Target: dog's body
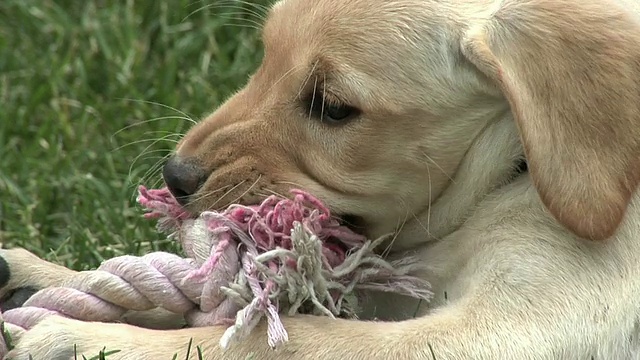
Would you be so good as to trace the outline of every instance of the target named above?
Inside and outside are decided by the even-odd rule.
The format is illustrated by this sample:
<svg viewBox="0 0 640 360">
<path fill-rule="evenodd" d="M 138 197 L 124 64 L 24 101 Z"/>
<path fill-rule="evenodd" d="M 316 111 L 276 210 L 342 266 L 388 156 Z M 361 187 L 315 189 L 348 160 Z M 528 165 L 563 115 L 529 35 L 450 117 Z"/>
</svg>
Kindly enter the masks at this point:
<svg viewBox="0 0 640 360">
<path fill-rule="evenodd" d="M 266 54 L 263 64 L 245 88 L 188 133 L 178 147 L 173 167 L 191 175 L 164 173 L 174 191 L 189 198 L 186 205 L 196 212 L 236 200 L 251 204 L 267 190 L 285 193 L 291 185 L 301 186 L 319 196 L 338 214 L 358 216 L 371 237 L 399 228 L 390 256 L 412 248 L 429 267 L 423 276 L 431 282 L 436 297 L 428 304 L 388 295 L 373 295 L 360 321 L 304 316 L 283 319 L 291 340 L 278 351 L 269 350 L 262 328 L 224 353 L 217 346 L 223 327 L 192 328 L 159 332 L 121 324 L 92 324 L 50 317 L 21 338 L 11 358 L 24 360 L 30 351 L 34 359 L 70 358 L 76 343 L 79 352 L 96 353 L 104 347 L 121 350 L 113 359 L 165 359 L 176 353 L 183 358 L 190 338 L 204 349 L 205 359 L 242 359 L 251 354 L 260 359 L 640 359 L 638 316 L 640 301 L 640 195 L 636 192 L 640 171 L 640 2 L 598 0 L 479 0 L 457 1 L 403 0 L 284 0 L 275 6 L 264 29 Z M 34 262 L 29 271 L 49 273 L 44 284 L 26 278 L 24 260 L 32 255 L 16 249 L 2 252 L 14 275 L 5 288 L 62 283 L 69 274 L 43 262 Z M 520 174 L 515 168 L 525 155 L 530 170 Z M 316 94 L 324 101 L 319 113 L 313 109 Z M 214 194 L 229 185 L 235 186 L 221 197 Z"/>
</svg>

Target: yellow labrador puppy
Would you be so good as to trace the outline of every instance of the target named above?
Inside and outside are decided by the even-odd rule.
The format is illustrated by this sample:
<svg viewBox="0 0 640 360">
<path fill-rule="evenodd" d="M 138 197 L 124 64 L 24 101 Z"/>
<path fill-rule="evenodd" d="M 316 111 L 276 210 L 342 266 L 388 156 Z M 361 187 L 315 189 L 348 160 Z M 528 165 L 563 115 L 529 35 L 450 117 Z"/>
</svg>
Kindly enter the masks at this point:
<svg viewBox="0 0 640 360">
<path fill-rule="evenodd" d="M 70 359 L 75 343 L 79 352 L 95 354 L 104 346 L 122 351 L 108 359 L 170 359 L 175 352 L 183 359 L 190 338 L 204 349 L 205 359 L 403 359 L 639 359 L 640 265 L 640 196 L 635 192 L 640 178 L 640 1 L 612 0 L 282 0 L 274 6 L 264 28 L 264 62 L 244 88 L 186 134 L 164 171 L 167 184 L 194 212 L 240 197 L 243 203 L 255 203 L 268 190 L 286 194 L 290 187 L 301 187 L 321 197 L 337 214 L 357 219 L 370 237 L 401 229 L 391 250 L 415 248 L 429 268 L 422 275 L 432 283 L 436 299 L 421 306 L 407 299 L 377 296 L 359 321 L 303 316 L 284 319 L 291 341 L 275 352 L 268 347 L 263 327 L 224 353 L 217 346 L 223 327 L 190 328 L 178 330 L 144 330 L 130 325 L 89 323 L 51 317 L 24 335 L 11 355 L 13 359 Z M 6 288 L 32 284 L 28 274 L 49 273 L 36 285 L 57 284 L 70 274 L 41 261 L 26 266 L 22 250 L 2 253 L 14 275 Z M 240 185 L 222 200 L 208 194 L 224 186 Z M 518 165 L 526 157 L 527 171 Z"/>
</svg>

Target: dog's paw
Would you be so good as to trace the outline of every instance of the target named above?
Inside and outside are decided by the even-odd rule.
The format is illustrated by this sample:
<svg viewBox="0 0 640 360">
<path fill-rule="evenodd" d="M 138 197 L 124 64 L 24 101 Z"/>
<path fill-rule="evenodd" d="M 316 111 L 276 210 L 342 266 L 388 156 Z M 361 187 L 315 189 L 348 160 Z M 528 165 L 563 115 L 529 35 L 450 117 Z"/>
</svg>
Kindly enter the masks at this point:
<svg viewBox="0 0 640 360">
<path fill-rule="evenodd" d="M 217 342 L 225 328 L 219 327 L 197 328 L 163 331 L 142 328 L 126 324 L 116 323 L 85 322 L 51 315 L 12 341 L 13 348 L 5 358 L 15 360 L 58 360 L 80 359 L 137 360 L 188 359 L 199 359 L 200 350 L 206 359 L 214 359 L 225 358 L 216 352 Z"/>
<path fill-rule="evenodd" d="M 132 351 L 135 335 L 127 331 L 128 327 L 117 328 L 119 324 L 111 324 L 84 322 L 57 316 L 50 316 L 39 323 L 31 329 L 23 333 L 17 338 L 12 339 L 12 348 L 4 359 L 21 360 L 33 360 L 58 359 L 62 360 L 73 359 L 102 359 L 104 354 L 106 359 L 126 359 L 119 354 L 125 350 Z M 117 346 L 126 344 L 127 348 L 118 350 Z"/>
<path fill-rule="evenodd" d="M 76 338 L 76 334 L 81 334 L 88 329 L 82 327 L 82 323 L 57 316 L 52 316 L 45 319 L 31 329 L 23 333 L 17 338 L 12 334 L 12 347 L 5 359 L 21 360 L 57 359 L 74 359 L 76 352 L 76 344 L 80 339 Z"/>
<path fill-rule="evenodd" d="M 51 286 L 58 286 L 71 276 L 73 275 L 73 271 L 64 267 L 42 260 L 32 253 L 26 250 L 19 248 L 12 249 L 0 249 L 0 310 L 5 311 L 21 306 L 29 297 L 39 290 Z"/>
<path fill-rule="evenodd" d="M 33 295 L 39 290 L 31 286 L 27 286 L 14 289 L 8 289 L 5 293 L 0 299 L 0 311 L 4 312 L 13 309 L 20 307 Z"/>
<path fill-rule="evenodd" d="M 23 249 L 0 249 L 0 310 L 4 312 L 20 306 L 39 289 L 26 284 L 27 279 L 20 276 L 20 264 L 31 263 L 35 260 L 39 260 L 35 255 Z"/>
</svg>

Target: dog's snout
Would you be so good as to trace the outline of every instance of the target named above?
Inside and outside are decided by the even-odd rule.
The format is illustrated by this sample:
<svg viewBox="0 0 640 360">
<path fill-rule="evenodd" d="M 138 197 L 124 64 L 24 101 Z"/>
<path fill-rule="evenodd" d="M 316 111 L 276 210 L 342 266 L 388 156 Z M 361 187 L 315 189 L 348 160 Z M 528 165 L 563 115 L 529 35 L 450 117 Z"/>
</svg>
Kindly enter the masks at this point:
<svg viewBox="0 0 640 360">
<path fill-rule="evenodd" d="M 206 176 L 203 170 L 198 166 L 190 162 L 183 160 L 176 156 L 172 156 L 166 163 L 163 168 L 163 178 L 167 186 L 170 191 L 180 204 L 185 205 L 189 202 L 190 196 L 197 192 L 206 179 Z"/>
</svg>

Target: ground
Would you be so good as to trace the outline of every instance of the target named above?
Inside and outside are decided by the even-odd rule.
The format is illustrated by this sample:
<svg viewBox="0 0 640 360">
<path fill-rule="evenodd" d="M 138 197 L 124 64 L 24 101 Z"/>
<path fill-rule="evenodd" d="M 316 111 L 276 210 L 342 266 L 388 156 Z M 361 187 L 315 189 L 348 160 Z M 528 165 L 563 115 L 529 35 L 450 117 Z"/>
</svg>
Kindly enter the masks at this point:
<svg viewBox="0 0 640 360">
<path fill-rule="evenodd" d="M 192 120 L 197 120 L 212 110 L 247 80 L 262 56 L 257 27 L 268 1 L 213 0 L 123 1 L 1 0 L 0 5 L 0 243 L 5 247 L 21 246 L 46 259 L 77 269 L 95 268 L 103 259 L 125 254 L 139 254 L 154 250 L 173 250 L 173 245 L 154 230 L 154 223 L 141 217 L 142 212 L 135 202 L 137 185 L 160 186 L 160 162 L 170 152 L 179 136 L 187 130 Z"/>
</svg>

